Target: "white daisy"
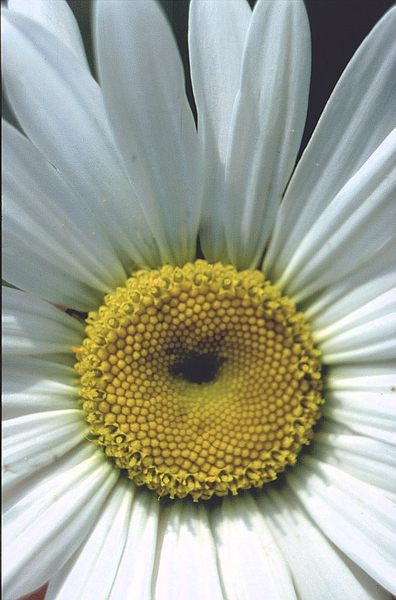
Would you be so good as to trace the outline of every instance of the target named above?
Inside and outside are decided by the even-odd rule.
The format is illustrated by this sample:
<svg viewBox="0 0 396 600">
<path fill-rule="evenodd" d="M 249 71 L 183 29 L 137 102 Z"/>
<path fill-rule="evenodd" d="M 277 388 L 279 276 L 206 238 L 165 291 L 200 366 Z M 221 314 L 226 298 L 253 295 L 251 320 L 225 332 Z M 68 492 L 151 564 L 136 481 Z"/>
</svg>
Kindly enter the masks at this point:
<svg viewBox="0 0 396 600">
<path fill-rule="evenodd" d="M 394 264 L 396 195 L 396 10 L 389 11 L 363 43 L 342 76 L 299 163 L 294 169 L 306 115 L 310 70 L 310 36 L 303 2 L 258 0 L 253 13 L 245 0 L 191 0 L 188 44 L 199 132 L 185 96 L 183 70 L 172 33 L 159 7 L 153 0 L 98 1 L 93 15 L 99 86 L 89 71 L 78 28 L 66 2 L 10 0 L 3 14 L 4 81 L 8 99 L 26 136 L 4 122 L 4 278 L 18 289 L 4 289 L 4 548 L 4 598 L 13 600 L 50 580 L 46 599 L 304 599 L 389 598 L 396 590 L 395 437 L 396 273 Z M 205 260 L 195 260 L 198 235 Z M 86 325 L 77 317 L 89 311 Z"/>
</svg>

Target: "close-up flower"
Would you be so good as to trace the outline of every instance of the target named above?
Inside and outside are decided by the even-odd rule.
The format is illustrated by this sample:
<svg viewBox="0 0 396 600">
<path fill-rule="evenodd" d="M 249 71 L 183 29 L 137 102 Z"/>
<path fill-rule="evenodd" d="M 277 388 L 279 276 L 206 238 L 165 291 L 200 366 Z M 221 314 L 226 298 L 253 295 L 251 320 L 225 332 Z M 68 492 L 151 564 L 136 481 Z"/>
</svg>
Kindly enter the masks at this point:
<svg viewBox="0 0 396 600">
<path fill-rule="evenodd" d="M 184 66 L 168 20 L 157 0 L 96 0 L 92 13 L 95 74 L 91 68 L 74 15 L 65 0 L 10 0 L 2 10 L 3 75 L 5 96 L 18 126 L 3 120 L 3 278 L 3 388 L 3 580 L 5 600 L 16 600 L 49 582 L 45 600 L 346 600 L 390 599 L 396 592 L 396 251 L 396 7 L 386 13 L 356 51 L 330 97 L 306 148 L 299 154 L 306 120 L 311 73 L 311 36 L 303 0 L 258 0 L 252 9 L 246 0 L 190 0 L 188 22 L 188 58 L 194 102 L 187 98 Z"/>
</svg>

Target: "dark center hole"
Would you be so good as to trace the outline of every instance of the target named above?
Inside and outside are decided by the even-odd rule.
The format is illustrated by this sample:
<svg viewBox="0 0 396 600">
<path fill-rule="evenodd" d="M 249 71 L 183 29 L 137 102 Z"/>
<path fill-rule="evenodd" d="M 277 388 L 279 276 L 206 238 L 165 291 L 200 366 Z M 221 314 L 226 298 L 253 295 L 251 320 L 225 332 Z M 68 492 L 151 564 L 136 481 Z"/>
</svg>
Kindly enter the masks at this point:
<svg viewBox="0 0 396 600">
<path fill-rule="evenodd" d="M 191 352 L 186 354 L 182 361 L 175 363 L 171 368 L 171 373 L 175 376 L 182 377 L 189 382 L 194 383 L 206 383 L 214 380 L 224 359 L 220 358 L 216 352 L 203 354 L 196 352 Z"/>
</svg>

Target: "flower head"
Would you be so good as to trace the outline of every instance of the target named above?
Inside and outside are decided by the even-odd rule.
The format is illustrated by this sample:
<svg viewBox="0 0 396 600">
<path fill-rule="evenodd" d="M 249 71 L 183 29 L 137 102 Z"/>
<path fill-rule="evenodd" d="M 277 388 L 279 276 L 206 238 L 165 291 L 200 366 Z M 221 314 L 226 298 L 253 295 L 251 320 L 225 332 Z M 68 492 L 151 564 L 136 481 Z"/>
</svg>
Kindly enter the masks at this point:
<svg viewBox="0 0 396 600">
<path fill-rule="evenodd" d="M 395 437 L 393 429 L 396 343 L 395 198 L 396 188 L 395 45 L 396 10 L 391 10 L 366 39 L 343 74 L 297 167 L 296 163 L 306 116 L 310 73 L 310 32 L 303 2 L 258 0 L 252 12 L 245 0 L 191 0 L 189 17 L 189 51 L 197 124 L 186 97 L 183 68 L 172 32 L 158 4 L 153 0 L 96 1 L 93 21 L 99 84 L 90 73 L 76 23 L 65 2 L 10 0 L 3 13 L 4 77 L 7 96 L 24 133 L 4 123 L 5 279 L 19 289 L 5 289 L 5 598 L 14 599 L 49 580 L 49 598 L 249 598 L 384 598 L 395 590 Z"/>
</svg>

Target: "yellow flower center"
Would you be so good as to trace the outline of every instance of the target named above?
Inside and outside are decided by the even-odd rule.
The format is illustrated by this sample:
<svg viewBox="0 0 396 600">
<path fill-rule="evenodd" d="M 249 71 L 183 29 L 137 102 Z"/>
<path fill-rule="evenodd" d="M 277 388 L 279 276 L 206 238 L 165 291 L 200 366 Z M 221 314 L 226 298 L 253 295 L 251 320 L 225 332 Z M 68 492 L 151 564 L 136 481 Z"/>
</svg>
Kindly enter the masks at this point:
<svg viewBox="0 0 396 600">
<path fill-rule="evenodd" d="M 194 501 L 262 485 L 272 480 L 289 465 L 294 464 L 301 448 L 311 440 L 313 427 L 320 415 L 321 393 L 322 389 L 319 354 L 312 341 L 309 328 L 301 312 L 257 271 L 250 270 L 238 272 L 231 266 L 199 260 L 179 268 L 165 266 L 157 270 L 140 270 L 134 273 L 125 286 L 106 296 L 98 311 L 90 313 L 87 320 L 86 337 L 77 352 L 77 370 L 81 377 L 80 394 L 94 440 L 134 482 L 173 498 L 191 495 Z"/>
</svg>

